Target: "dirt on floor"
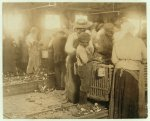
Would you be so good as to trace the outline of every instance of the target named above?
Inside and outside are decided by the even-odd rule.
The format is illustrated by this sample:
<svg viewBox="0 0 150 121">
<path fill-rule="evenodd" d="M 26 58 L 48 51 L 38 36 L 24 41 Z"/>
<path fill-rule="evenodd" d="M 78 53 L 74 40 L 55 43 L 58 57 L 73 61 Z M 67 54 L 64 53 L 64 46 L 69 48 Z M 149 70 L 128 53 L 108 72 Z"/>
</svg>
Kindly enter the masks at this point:
<svg viewBox="0 0 150 121">
<path fill-rule="evenodd" d="M 99 112 L 100 112 L 107 109 L 99 103 L 95 102 L 93 103 L 89 102 L 85 105 L 74 104 L 67 102 L 65 96 L 65 92 L 61 90 L 52 90 L 45 93 L 37 92 L 36 92 L 25 94 L 12 96 L 4 97 L 4 105 L 3 109 L 4 109 L 3 115 L 4 113 L 4 118 L 18 119 L 22 119 L 24 118 L 28 119 L 29 118 L 40 119 L 63 118 L 61 119 L 68 118 L 76 118 L 81 116 Z"/>
</svg>

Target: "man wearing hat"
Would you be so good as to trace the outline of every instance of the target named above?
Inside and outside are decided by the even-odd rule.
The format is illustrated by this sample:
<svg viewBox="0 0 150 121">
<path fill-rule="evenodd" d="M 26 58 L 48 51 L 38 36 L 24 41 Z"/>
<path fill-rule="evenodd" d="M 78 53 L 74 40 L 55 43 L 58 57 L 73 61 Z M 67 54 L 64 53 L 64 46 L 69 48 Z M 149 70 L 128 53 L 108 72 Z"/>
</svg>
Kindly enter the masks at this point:
<svg viewBox="0 0 150 121">
<path fill-rule="evenodd" d="M 66 93 L 66 97 L 69 101 L 73 103 L 77 103 L 79 100 L 80 80 L 78 76 L 74 74 L 74 64 L 76 61 L 76 49 L 79 43 L 78 38 L 78 37 L 81 32 L 85 32 L 85 31 L 89 26 L 88 27 L 88 22 L 85 22 L 87 21 L 80 19 L 82 20 L 79 20 L 75 23 L 74 28 L 74 32 L 68 36 L 68 38 L 65 46 L 65 50 L 68 56 L 67 55 L 66 62 L 67 71 L 66 74 L 66 89 L 65 87 Z"/>
</svg>

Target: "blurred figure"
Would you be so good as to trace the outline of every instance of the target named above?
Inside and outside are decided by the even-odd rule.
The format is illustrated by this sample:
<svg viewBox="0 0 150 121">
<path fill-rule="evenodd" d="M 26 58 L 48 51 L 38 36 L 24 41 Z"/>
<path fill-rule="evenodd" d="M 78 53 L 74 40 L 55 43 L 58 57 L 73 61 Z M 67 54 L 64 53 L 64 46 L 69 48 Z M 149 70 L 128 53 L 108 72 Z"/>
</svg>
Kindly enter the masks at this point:
<svg viewBox="0 0 150 121">
<path fill-rule="evenodd" d="M 115 66 L 114 79 L 112 85 L 111 97 L 110 106 L 110 117 L 113 118 L 139 118 L 139 114 L 140 114 L 139 110 L 140 108 L 139 104 L 141 103 L 140 99 L 141 97 L 143 101 L 144 95 L 140 92 L 146 90 L 140 86 L 142 84 L 144 80 L 141 80 L 141 71 L 140 71 L 143 60 L 145 61 L 147 57 L 146 56 L 146 48 L 144 42 L 140 39 L 135 36 L 134 37 L 134 32 L 135 28 L 131 23 L 126 20 L 121 26 L 121 31 L 117 32 L 114 36 L 114 42 L 112 54 L 112 61 Z"/>
<path fill-rule="evenodd" d="M 29 57 L 28 48 L 26 41 L 23 37 L 21 41 L 20 41 L 21 55 L 21 67 L 23 72 L 26 73 L 27 68 L 28 64 Z"/>
<path fill-rule="evenodd" d="M 125 18 L 125 17 L 121 18 L 117 18 L 114 22 L 114 32 L 116 32 L 120 31 L 121 27 L 121 25 L 123 21 Z"/>
<path fill-rule="evenodd" d="M 30 31 L 30 32 L 26 38 L 26 42 L 28 47 L 29 59 L 27 69 L 27 74 L 32 74 L 39 71 L 40 63 L 40 52 L 39 45 L 38 36 L 39 32 L 37 28 L 36 27 L 32 27 Z"/>
<path fill-rule="evenodd" d="M 79 36 L 79 46 L 78 44 L 76 52 L 77 64 L 77 70 L 78 68 L 77 72 L 79 76 L 81 81 L 80 90 L 80 97 L 79 102 L 80 104 L 84 104 L 87 103 L 87 96 L 89 89 L 90 79 L 89 75 L 91 74 L 91 70 L 90 67 L 92 67 L 89 63 L 92 58 L 93 52 L 95 51 L 90 51 L 93 49 L 90 49 L 89 44 L 90 39 L 91 39 L 89 34 L 84 32 L 82 32 Z"/>
<path fill-rule="evenodd" d="M 87 33 L 91 36 L 90 45 L 91 43 L 92 42 L 96 39 L 97 32 L 97 29 L 98 23 L 91 23 L 90 21 L 89 25 L 90 24 L 88 28 L 88 30 L 86 30 L 86 34 Z"/>
<path fill-rule="evenodd" d="M 8 74 L 10 73 L 14 75 L 14 73 L 15 75 L 17 71 L 16 64 L 15 55 L 16 57 L 15 51 L 15 47 L 14 40 L 11 35 L 8 35 L 4 34 L 3 37 L 3 72 L 4 74 Z"/>
<path fill-rule="evenodd" d="M 65 89 L 65 72 L 66 74 L 65 60 L 67 55 L 64 49 L 65 47 L 66 42 L 67 38 L 66 34 L 64 33 L 66 32 L 60 31 L 59 31 L 55 33 L 52 40 L 51 41 L 49 45 L 50 48 L 52 49 L 54 62 L 54 66 L 56 77 L 56 89 Z"/>
<path fill-rule="evenodd" d="M 15 37 L 15 48 L 16 62 L 17 71 L 19 75 L 20 75 L 24 74 L 23 75 L 27 72 L 26 71 L 28 60 L 28 53 L 27 46 L 25 49 L 26 44 L 23 34 L 24 33 L 20 33 L 20 35 Z"/>
<path fill-rule="evenodd" d="M 76 49 L 79 43 L 78 38 L 78 37 L 81 32 L 85 32 L 85 31 L 88 27 L 88 25 L 86 21 L 85 21 L 79 20 L 81 21 L 77 21 L 74 26 L 74 32 L 69 35 L 65 46 L 65 50 L 68 56 L 67 55 L 66 62 L 67 71 L 66 74 L 66 96 L 69 101 L 73 103 L 77 103 L 79 100 L 79 96 L 80 84 L 80 80 L 78 76 L 76 74 L 75 76 L 74 69 L 74 64 L 77 60 L 76 59 Z"/>
<path fill-rule="evenodd" d="M 114 27 L 113 24 L 109 23 L 107 23 L 103 25 L 103 26 L 98 32 L 96 36 L 95 40 L 93 40 L 93 44 L 95 49 L 94 56 L 94 57 L 96 60 L 102 62 L 100 63 L 109 64 L 111 63 L 111 57 L 113 42 L 113 31 Z"/>
</svg>

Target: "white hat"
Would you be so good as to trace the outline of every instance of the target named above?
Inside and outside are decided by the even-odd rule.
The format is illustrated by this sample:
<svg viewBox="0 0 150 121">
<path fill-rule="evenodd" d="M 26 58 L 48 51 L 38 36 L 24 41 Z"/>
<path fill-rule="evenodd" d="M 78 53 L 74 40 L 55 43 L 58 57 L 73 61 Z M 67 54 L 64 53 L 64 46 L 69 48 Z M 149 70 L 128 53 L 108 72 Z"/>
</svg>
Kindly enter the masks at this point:
<svg viewBox="0 0 150 121">
<path fill-rule="evenodd" d="M 83 29 L 81 28 L 85 29 L 91 26 L 91 22 L 89 22 L 83 19 L 80 19 L 75 23 L 74 28 L 75 29 L 79 28 L 80 30 L 80 28 Z"/>
</svg>

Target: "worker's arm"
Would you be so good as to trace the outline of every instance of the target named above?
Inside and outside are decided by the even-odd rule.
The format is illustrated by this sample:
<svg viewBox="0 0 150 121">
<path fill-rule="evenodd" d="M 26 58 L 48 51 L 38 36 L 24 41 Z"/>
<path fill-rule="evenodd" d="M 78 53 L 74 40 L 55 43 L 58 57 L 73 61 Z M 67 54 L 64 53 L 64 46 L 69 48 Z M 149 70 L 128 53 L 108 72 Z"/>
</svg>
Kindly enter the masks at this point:
<svg viewBox="0 0 150 121">
<path fill-rule="evenodd" d="M 119 60 L 116 53 L 115 46 L 114 44 L 112 52 L 112 58 L 111 59 L 113 64 L 116 64 Z"/>
<path fill-rule="evenodd" d="M 65 47 L 65 51 L 68 55 L 69 54 L 75 53 L 75 49 L 76 50 L 73 46 L 74 41 L 75 39 L 73 34 L 71 34 L 70 36 L 69 34 Z"/>
</svg>

